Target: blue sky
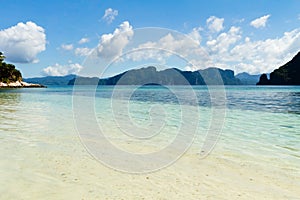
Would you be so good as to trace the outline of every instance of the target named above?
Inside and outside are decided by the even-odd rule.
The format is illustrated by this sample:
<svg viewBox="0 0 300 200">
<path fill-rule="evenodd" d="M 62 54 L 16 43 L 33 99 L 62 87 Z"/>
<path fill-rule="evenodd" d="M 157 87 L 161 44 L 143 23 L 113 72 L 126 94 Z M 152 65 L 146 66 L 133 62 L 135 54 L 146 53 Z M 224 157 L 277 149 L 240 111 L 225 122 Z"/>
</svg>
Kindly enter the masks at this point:
<svg viewBox="0 0 300 200">
<path fill-rule="evenodd" d="M 97 48 L 98 54 L 107 63 L 111 62 L 105 56 L 109 53 L 111 59 L 124 53 L 132 40 L 136 40 L 136 36 L 144 33 L 135 30 L 144 27 L 159 27 L 180 32 L 195 40 L 195 45 L 186 45 L 190 42 L 175 36 L 173 31 L 170 35 L 164 30 L 165 35 L 153 39 L 151 45 L 145 40 L 135 47 L 163 48 L 169 51 L 175 52 L 187 58 L 200 47 L 209 57 L 209 62 L 202 59 L 200 54 L 196 53 L 191 61 L 194 65 L 187 66 L 178 61 L 178 67 L 173 58 L 172 66 L 187 70 L 193 70 L 213 66 L 231 69 L 237 72 L 246 71 L 253 74 L 271 71 L 292 58 L 300 49 L 300 0 L 280 0 L 276 1 L 264 0 L 245 1 L 241 0 L 212 0 L 208 1 L 194 0 L 173 1 L 169 0 L 160 1 L 156 0 L 148 1 L 133 0 L 127 1 L 122 0 L 102 1 L 98 0 L 64 1 L 55 0 L 51 1 L 37 0 L 33 1 L 21 0 L 0 0 L 1 6 L 0 33 L 0 49 L 7 57 L 7 62 L 14 63 L 22 72 L 24 77 L 31 77 L 49 75 L 62 75 L 84 71 L 86 56 L 91 53 L 93 48 Z M 128 66 L 137 62 L 147 64 L 149 60 L 149 51 L 143 61 L 128 58 L 128 62 L 119 64 Z M 109 73 L 114 74 L 130 68 L 120 68 L 116 67 Z M 167 61 L 168 54 L 157 62 L 163 65 Z M 123 36 L 118 36 L 122 31 L 127 33 Z M 88 75 L 94 75 L 91 69 Z M 156 64 L 154 56 L 151 61 Z M 110 37 L 116 37 L 115 41 Z M 142 57 L 146 55 L 138 54 Z M 157 32 L 156 28 L 153 33 Z"/>
</svg>

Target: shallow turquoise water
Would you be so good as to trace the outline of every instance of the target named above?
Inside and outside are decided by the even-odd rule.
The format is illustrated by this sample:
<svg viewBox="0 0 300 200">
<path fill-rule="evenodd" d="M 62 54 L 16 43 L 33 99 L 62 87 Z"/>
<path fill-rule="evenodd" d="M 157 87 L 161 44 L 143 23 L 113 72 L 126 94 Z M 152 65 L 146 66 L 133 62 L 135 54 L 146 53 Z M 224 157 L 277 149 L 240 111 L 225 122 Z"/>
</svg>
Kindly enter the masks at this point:
<svg viewBox="0 0 300 200">
<path fill-rule="evenodd" d="M 192 131 L 197 127 L 194 143 L 199 153 L 211 123 L 215 123 L 212 113 L 210 96 L 206 87 L 199 86 L 192 88 L 197 97 L 197 102 L 193 101 L 188 94 L 186 87 L 173 87 L 180 95 L 180 99 L 166 88 L 152 86 L 142 87 L 131 95 L 129 103 L 123 99 L 127 94 L 128 87 L 120 88 L 112 101 L 113 87 L 100 87 L 95 93 L 95 98 L 90 91 L 94 89 L 83 85 L 78 91 L 81 96 L 88 99 L 95 99 L 94 105 L 95 117 L 106 137 L 116 144 L 120 141 L 125 141 L 136 145 L 155 146 L 160 149 L 169 145 L 180 131 L 182 125 L 196 118 L 198 123 L 190 125 Z M 287 167 L 299 171 L 300 159 L 300 87 L 267 87 L 245 86 L 226 86 L 226 113 L 219 142 L 216 146 L 217 151 L 229 152 L 242 156 L 248 156 L 267 165 L 276 165 L 276 163 L 285 163 Z M 1 159 L 18 159 L 18 146 L 25 145 L 56 152 L 63 151 L 63 144 L 59 146 L 51 145 L 49 138 L 54 138 L 58 135 L 66 141 L 71 136 L 77 135 L 72 103 L 73 89 L 69 87 L 56 87 L 29 89 L 10 89 L 0 90 L 0 139 Z M 144 153 L 143 149 L 138 152 L 125 145 L 121 145 L 121 149 L 136 153 Z M 112 102 L 116 102 L 120 107 L 127 106 L 125 110 L 116 109 L 112 111 Z M 3 154 L 7 151 L 13 152 L 10 158 Z M 5 149 L 10 143 L 14 145 L 15 149 Z M 86 130 L 93 131 L 90 126 L 87 122 Z M 82 109 L 87 109 L 88 105 L 81 104 Z M 9 166 L 2 166 L 1 173 Z M 182 110 L 188 111 L 183 117 Z M 137 135 L 143 130 L 145 135 Z M 152 134 L 147 130 L 153 130 Z M 217 86 L 214 90 L 219 90 Z M 137 136 L 146 138 L 136 138 Z"/>
</svg>

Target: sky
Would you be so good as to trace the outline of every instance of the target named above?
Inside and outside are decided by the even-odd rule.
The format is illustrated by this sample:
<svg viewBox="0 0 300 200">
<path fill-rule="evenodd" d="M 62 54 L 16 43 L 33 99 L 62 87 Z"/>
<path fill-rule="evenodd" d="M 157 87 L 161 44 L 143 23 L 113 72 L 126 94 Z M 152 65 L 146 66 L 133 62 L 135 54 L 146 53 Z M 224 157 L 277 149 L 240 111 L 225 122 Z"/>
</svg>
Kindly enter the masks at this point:
<svg viewBox="0 0 300 200">
<path fill-rule="evenodd" d="M 107 70 L 109 76 L 130 69 L 134 66 L 163 65 L 170 67 L 176 67 L 183 70 L 195 70 L 210 67 L 216 67 L 233 70 L 237 73 L 246 72 L 251 74 L 268 73 L 284 64 L 300 51 L 300 0 L 254 0 L 250 1 L 238 0 L 163 0 L 129 0 L 77 0 L 54 0 L 50 1 L 38 0 L 0 0 L 1 7 L 0 30 L 0 50 L 6 57 L 6 62 L 15 64 L 17 68 L 21 70 L 23 77 L 36 77 L 50 75 L 84 74 L 90 76 L 97 76 Z"/>
</svg>

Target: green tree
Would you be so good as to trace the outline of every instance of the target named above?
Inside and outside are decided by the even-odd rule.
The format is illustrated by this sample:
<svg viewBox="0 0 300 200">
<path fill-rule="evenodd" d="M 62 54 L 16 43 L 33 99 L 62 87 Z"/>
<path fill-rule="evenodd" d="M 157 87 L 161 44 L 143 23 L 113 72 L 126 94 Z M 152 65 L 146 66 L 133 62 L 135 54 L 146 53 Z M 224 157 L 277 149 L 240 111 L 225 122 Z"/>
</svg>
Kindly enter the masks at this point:
<svg viewBox="0 0 300 200">
<path fill-rule="evenodd" d="M 11 82 L 22 81 L 22 75 L 20 71 L 16 69 L 14 65 L 12 64 L 8 64 L 4 62 L 5 57 L 1 51 L 0 53 L 0 82 L 9 83 Z"/>
<path fill-rule="evenodd" d="M 2 63 L 4 61 L 5 57 L 1 51 L 0 53 L 0 63 Z"/>
</svg>

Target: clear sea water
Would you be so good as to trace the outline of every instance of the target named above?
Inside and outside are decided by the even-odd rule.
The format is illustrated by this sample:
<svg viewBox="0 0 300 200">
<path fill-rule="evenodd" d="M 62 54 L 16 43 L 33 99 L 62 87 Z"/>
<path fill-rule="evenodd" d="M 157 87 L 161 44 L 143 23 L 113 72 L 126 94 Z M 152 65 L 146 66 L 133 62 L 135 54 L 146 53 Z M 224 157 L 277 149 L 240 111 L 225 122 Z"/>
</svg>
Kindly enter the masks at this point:
<svg viewBox="0 0 300 200">
<path fill-rule="evenodd" d="M 191 120 L 199 117 L 193 148 L 199 153 L 206 133 L 211 123 L 215 123 L 211 108 L 212 104 L 208 90 L 205 86 L 196 86 L 192 88 L 197 98 L 196 102 L 189 96 L 191 88 L 180 86 L 170 87 L 174 91 L 180 93 L 180 99 L 167 88 L 155 86 L 148 86 L 142 87 L 132 93 L 128 106 L 124 106 L 129 102 L 124 99 L 131 87 L 124 86 L 118 89 L 117 94 L 112 86 L 98 87 L 94 94 L 89 86 L 83 86 L 77 90 L 79 95 L 87 99 L 94 99 L 94 109 L 97 122 L 101 125 L 102 130 L 112 143 L 119 144 L 121 148 L 129 152 L 140 153 L 148 152 L 143 147 L 148 145 L 159 149 L 167 146 L 174 138 L 183 123 L 187 123 Z M 216 147 L 218 151 L 242 157 L 246 156 L 266 165 L 277 166 L 299 173 L 300 163 L 300 87 L 292 86 L 271 86 L 267 87 L 247 86 L 225 86 L 226 100 L 226 112 L 220 137 Z M 18 162 L 32 156 L 30 150 L 34 149 L 47 154 L 61 154 L 65 151 L 64 146 L 78 137 L 76 122 L 73 111 L 73 90 L 72 86 L 58 87 L 51 86 L 47 88 L 0 89 L 0 173 L 1 179 L 7 181 L 21 175 L 15 172 L 20 171 Z M 140 134 L 136 130 L 142 130 L 154 130 L 151 134 L 144 133 L 146 138 L 132 139 L 130 131 Z M 115 103 L 126 110 L 115 109 L 112 113 L 111 107 Z M 184 115 L 187 119 L 182 119 L 182 109 L 188 112 Z M 88 109 L 91 105 L 81 105 L 83 110 Z M 92 126 L 86 123 L 86 131 L 90 130 Z M 120 131 L 121 126 L 129 136 Z M 42 165 L 37 162 L 31 165 Z M 135 144 L 134 148 L 127 144 Z M 71 150 L 76 152 L 76 146 Z M 211 90 L 220 90 L 216 87 Z M 195 116 L 195 107 L 198 112 Z M 162 123 L 160 127 L 155 125 Z M 121 141 L 127 141 L 124 145 Z M 139 148 L 135 148 L 139 145 L 143 145 Z M 9 177 L 4 178 L 7 173 Z"/>
</svg>

